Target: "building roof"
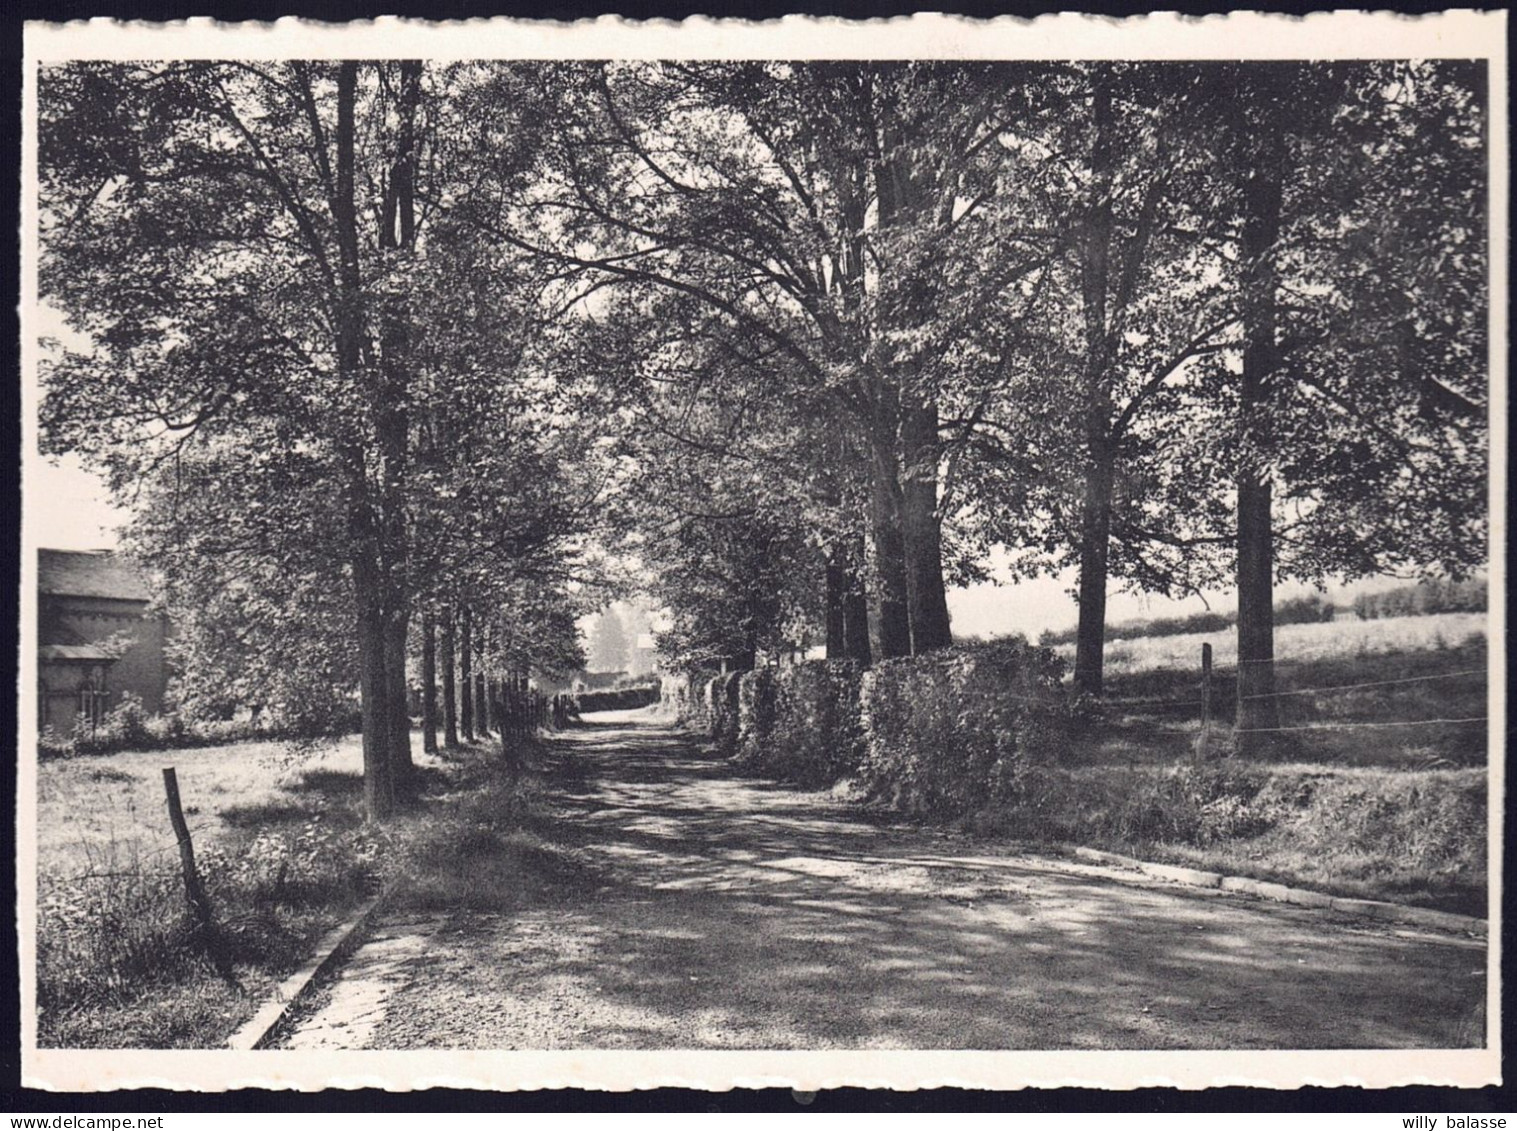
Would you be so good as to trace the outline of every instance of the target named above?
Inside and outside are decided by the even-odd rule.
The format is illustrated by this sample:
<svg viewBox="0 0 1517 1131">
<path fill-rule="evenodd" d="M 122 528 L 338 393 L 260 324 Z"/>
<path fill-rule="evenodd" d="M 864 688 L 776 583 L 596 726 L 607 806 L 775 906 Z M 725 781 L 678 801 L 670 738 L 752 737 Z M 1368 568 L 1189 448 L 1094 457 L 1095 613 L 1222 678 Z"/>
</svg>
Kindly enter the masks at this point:
<svg viewBox="0 0 1517 1131">
<path fill-rule="evenodd" d="M 67 663 L 71 662 L 84 663 L 98 663 L 113 662 L 117 656 L 98 646 L 89 644 L 77 645 L 68 645 L 51 644 L 40 646 L 38 650 L 39 661 L 45 663 Z"/>
<path fill-rule="evenodd" d="M 92 597 L 146 602 L 153 596 L 147 579 L 133 563 L 111 551 L 90 551 L 86 552 L 39 549 L 38 566 L 39 592 L 50 595 Z"/>
</svg>

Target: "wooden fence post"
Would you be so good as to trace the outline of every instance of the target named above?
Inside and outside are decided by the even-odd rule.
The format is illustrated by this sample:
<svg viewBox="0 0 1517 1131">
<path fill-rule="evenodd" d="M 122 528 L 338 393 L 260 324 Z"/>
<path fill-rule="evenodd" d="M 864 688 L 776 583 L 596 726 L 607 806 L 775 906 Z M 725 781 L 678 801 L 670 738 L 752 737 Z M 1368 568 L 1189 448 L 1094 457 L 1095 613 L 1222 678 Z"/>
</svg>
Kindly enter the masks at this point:
<svg viewBox="0 0 1517 1131">
<path fill-rule="evenodd" d="M 1202 724 L 1203 730 L 1208 729 L 1211 721 L 1212 707 L 1212 646 L 1208 643 L 1202 643 L 1202 686 L 1201 690 Z"/>
<path fill-rule="evenodd" d="M 1201 724 L 1193 746 L 1193 754 L 1198 761 L 1205 761 L 1214 756 L 1216 745 L 1212 738 L 1212 646 L 1208 643 L 1202 644 L 1201 712 Z"/>
<path fill-rule="evenodd" d="M 187 898 L 192 907 L 203 934 L 210 957 L 218 975 L 234 987 L 240 988 L 227 956 L 214 920 L 209 900 L 196 867 L 191 836 L 182 811 L 175 767 L 164 767 L 162 771 L 170 820 L 177 839 Z"/>
</svg>

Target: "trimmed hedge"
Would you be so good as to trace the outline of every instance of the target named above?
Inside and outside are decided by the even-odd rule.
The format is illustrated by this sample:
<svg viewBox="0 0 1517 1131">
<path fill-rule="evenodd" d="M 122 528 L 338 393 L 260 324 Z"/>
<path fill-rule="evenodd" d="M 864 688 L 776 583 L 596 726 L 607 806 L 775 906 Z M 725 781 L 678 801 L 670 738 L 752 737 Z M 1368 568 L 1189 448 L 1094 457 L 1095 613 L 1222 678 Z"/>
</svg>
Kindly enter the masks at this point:
<svg viewBox="0 0 1517 1131">
<path fill-rule="evenodd" d="M 50 727 L 42 729 L 38 743 L 39 758 L 50 758 L 103 755 L 126 751 L 148 751 L 197 748 L 247 741 L 291 740 L 298 741 L 355 733 L 361 724 L 356 712 L 349 716 L 336 715 L 328 719 L 281 725 L 273 721 L 195 719 L 176 712 L 149 716 L 138 696 L 126 692 L 121 703 L 109 711 L 98 726 L 93 727 L 81 716 L 68 735 L 60 735 Z"/>
<path fill-rule="evenodd" d="M 580 693 L 575 698 L 578 712 L 634 709 L 648 706 L 660 701 L 660 689 L 656 686 L 642 686 Z"/>
<path fill-rule="evenodd" d="M 731 757 L 737 752 L 739 741 L 739 700 L 742 672 L 730 672 L 716 677 L 707 685 L 706 698 L 709 731 L 718 752 L 725 757 Z"/>
<path fill-rule="evenodd" d="M 735 756 L 745 764 L 752 765 L 760 761 L 772 744 L 775 718 L 776 674 L 773 668 L 762 668 L 742 673 L 737 682 L 737 721 L 735 739 Z"/>
<path fill-rule="evenodd" d="M 749 673 L 743 678 L 745 701 L 753 706 L 742 720 L 739 756 L 744 765 L 774 777 L 813 787 L 825 786 L 857 772 L 863 753 L 863 736 L 859 707 L 861 668 L 851 661 L 809 661 L 783 669 Z"/>
<path fill-rule="evenodd" d="M 659 687 L 659 702 L 662 713 L 680 723 L 703 723 L 703 712 L 700 707 L 690 675 L 685 673 L 667 673 L 660 676 Z"/>
<path fill-rule="evenodd" d="M 1052 651 L 1014 639 L 947 648 L 919 656 L 880 662 L 862 677 L 860 704 L 865 743 L 859 778 L 871 795 L 905 811 L 921 815 L 958 816 L 990 804 L 1017 798 L 1030 763 L 1055 758 L 1073 724 L 1067 697 L 1060 685 L 1064 664 Z"/>
<path fill-rule="evenodd" d="M 989 804 L 1014 800 L 1029 762 L 1053 757 L 1077 721 L 1061 682 L 1064 662 L 1050 650 L 1011 640 L 952 647 L 921 656 L 884 661 L 866 673 L 846 661 L 812 661 L 781 669 L 767 668 L 717 677 L 704 686 L 702 713 L 717 752 L 752 770 L 811 787 L 825 786 L 854 775 L 872 797 L 914 814 L 959 815 Z"/>
</svg>

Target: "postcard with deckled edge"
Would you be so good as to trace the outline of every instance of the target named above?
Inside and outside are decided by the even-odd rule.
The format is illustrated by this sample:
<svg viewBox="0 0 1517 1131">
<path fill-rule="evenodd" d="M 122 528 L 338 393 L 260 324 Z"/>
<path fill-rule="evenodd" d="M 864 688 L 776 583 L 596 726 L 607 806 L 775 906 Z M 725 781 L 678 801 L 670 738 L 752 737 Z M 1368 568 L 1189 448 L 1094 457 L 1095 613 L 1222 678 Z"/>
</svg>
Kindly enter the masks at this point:
<svg viewBox="0 0 1517 1131">
<path fill-rule="evenodd" d="M 31 23 L 25 28 L 22 306 L 24 439 L 17 865 L 23 1085 L 49 1090 L 834 1088 L 1475 1087 L 1500 1082 L 1506 489 L 1506 13 L 948 18 L 526 22 Z M 1120 660 L 1152 642 L 1106 639 L 1103 715 L 1099 603 L 1087 593 L 1066 640 L 970 643 L 942 564 L 1007 540 L 1024 505 L 1057 541 L 1073 499 L 1142 500 L 1152 540 L 1111 558 L 1112 575 L 1190 584 L 1224 538 L 1193 490 L 1259 515 L 1258 471 L 1231 494 L 1205 479 L 1225 406 L 1262 403 L 1258 374 L 1286 339 L 1254 313 L 1353 342 L 1290 339 L 1289 348 L 1381 381 L 1385 353 L 1352 336 L 1404 299 L 1403 378 L 1423 347 L 1420 401 L 1385 413 L 1337 455 L 1320 441 L 1346 386 L 1301 377 L 1302 459 L 1275 474 L 1309 477 L 1293 514 L 1324 556 L 1380 553 L 1378 532 L 1351 539 L 1315 503 L 1393 481 L 1378 461 L 1407 435 L 1480 435 L 1488 492 L 1443 526 L 1460 469 L 1448 470 L 1437 523 L 1386 519 L 1411 554 L 1469 556 L 1464 530 L 1488 538 L 1485 599 L 1414 666 L 1304 684 L 1312 692 L 1381 684 L 1444 712 L 1380 721 L 1299 700 L 1286 641 L 1349 633 L 1355 623 L 1276 625 L 1283 688 L 1257 675 L 1256 603 L 1184 656 L 1187 701 L 1143 725 L 1182 755 L 1152 805 L 1192 805 L 1194 851 L 1125 855 L 989 835 L 965 817 L 1056 777 L 1029 753 L 1057 727 L 1130 725 L 1146 701 Z M 1291 729 L 1314 735 L 1483 724 L 1489 756 L 1457 764 L 1432 741 L 1405 764 L 1486 813 L 1487 889 L 1458 904 L 1407 909 L 1379 889 L 1305 882 L 1204 849 L 1269 819 L 1241 757 Z M 38 912 L 82 924 L 103 905 L 42 882 L 38 869 L 61 845 L 57 798 L 79 805 L 78 837 L 121 831 L 89 810 L 92 788 L 131 794 L 120 820 L 154 826 L 153 884 L 185 901 L 181 946 L 206 956 L 205 996 L 173 1006 L 176 1044 L 238 1012 L 225 1048 L 124 1048 L 130 993 L 90 1020 L 39 1022 Z M 639 544 L 659 575 L 695 588 L 704 563 L 748 569 L 730 534 L 806 561 L 825 532 L 812 591 L 787 566 L 746 644 L 701 644 L 714 621 L 626 598 L 580 642 L 579 670 L 523 651 L 583 615 L 584 538 L 547 535 L 469 591 L 418 581 L 464 530 L 480 554 L 504 554 L 488 522 L 568 522 L 581 495 L 654 468 L 694 522 L 683 546 Z M 281 708 L 195 684 L 207 721 L 165 721 L 166 649 L 242 688 L 207 624 L 222 615 L 275 658 L 265 682 L 297 679 L 308 661 L 362 673 L 363 746 L 301 748 L 304 800 L 269 791 L 260 754 L 218 779 L 190 732 L 248 742 Z M 1455 233 L 1400 201 L 1425 238 L 1400 299 L 1377 288 L 1374 218 L 1343 189 L 1361 170 L 1303 163 L 1302 187 L 1269 182 L 1294 116 L 1326 124 L 1298 150 L 1355 162 L 1447 92 L 1447 128 L 1475 139 L 1459 153 L 1398 134 L 1410 178 L 1485 163 L 1485 198 L 1446 188 L 1487 227 Z M 41 447 L 45 368 L 50 453 L 77 449 L 145 482 L 135 548 L 162 556 L 197 627 L 175 631 L 124 558 L 54 542 Z M 824 759 L 838 720 L 794 705 L 850 694 L 875 775 L 868 821 L 849 815 L 869 789 L 781 787 L 712 753 L 759 759 L 753 726 Z M 1307 192 L 1343 211 L 1344 267 L 1331 284 L 1296 257 L 1298 308 L 1258 298 L 1277 271 L 1282 197 Z M 1213 240 L 1171 198 L 1234 174 L 1238 232 Z M 1107 453 L 1075 488 L 1034 464 L 1033 425 Z M 553 429 L 619 395 L 644 447 Z M 965 539 L 937 541 L 951 491 L 1003 492 Z M 1375 77 L 1328 105 L 1350 68 L 1394 60 L 1422 66 L 1424 98 Z M 441 870 L 418 894 L 372 863 L 402 842 Z M 839 153 L 860 106 L 886 108 L 854 183 Z M 1419 301 L 1467 283 L 1486 319 L 1422 317 Z M 909 740 L 915 726 L 977 776 L 943 785 Z M 1065 369 L 1107 400 L 1066 413 L 1043 393 Z M 90 759 L 111 726 L 154 737 L 155 752 Z M 319 634 L 357 603 L 358 651 L 331 659 Z M 1437 659 L 1480 654 L 1487 690 L 1460 691 Z M 152 399 L 161 425 L 136 453 L 114 431 Z M 1224 763 L 1207 743 L 1230 695 L 1238 755 Z M 999 695 L 993 719 L 938 710 L 946 695 Z M 1118 388 L 1069 343 L 1095 342 L 1135 383 Z M 651 394 L 593 384 L 595 366 L 649 375 Z M 923 825 L 884 812 L 886 796 L 910 814 L 955 806 L 956 820 Z M 1251 313 L 1216 316 L 1215 291 L 1231 277 Z M 190 252 L 154 276 L 151 250 L 166 233 Z M 1090 119 L 1096 140 L 1072 165 L 1057 149 Z M 97 845 L 78 857 L 95 881 L 122 874 Z M 356 885 L 326 918 L 309 910 L 325 885 Z M 160 277 L 175 307 L 156 322 L 142 288 Z M 1485 387 L 1439 378 L 1438 364 L 1479 365 Z M 276 978 L 242 960 L 295 945 Z M 688 659 L 684 676 L 655 679 L 656 649 Z M 753 467 L 819 468 L 772 489 Z M 513 763 L 513 735 L 561 735 Z M 536 593 L 543 624 L 497 612 Z M 966 153 L 950 177 L 928 152 L 953 143 Z M 193 186 L 226 174 L 226 213 Z M 219 815 L 240 836 L 230 854 L 206 832 Z M 261 893 L 228 913 L 229 875 Z M 88 627 L 129 615 L 138 628 L 106 637 Z M 1196 122 L 1166 134 L 1171 106 L 1193 107 Z M 890 281 L 891 260 L 922 268 L 912 286 Z M 73 976 L 131 982 L 130 963 Z M 486 382 L 511 366 L 530 376 L 509 389 Z M 535 160 L 557 179 L 523 187 Z M 951 644 L 953 665 L 914 660 Z M 92 359 L 86 325 L 110 340 Z"/>
</svg>

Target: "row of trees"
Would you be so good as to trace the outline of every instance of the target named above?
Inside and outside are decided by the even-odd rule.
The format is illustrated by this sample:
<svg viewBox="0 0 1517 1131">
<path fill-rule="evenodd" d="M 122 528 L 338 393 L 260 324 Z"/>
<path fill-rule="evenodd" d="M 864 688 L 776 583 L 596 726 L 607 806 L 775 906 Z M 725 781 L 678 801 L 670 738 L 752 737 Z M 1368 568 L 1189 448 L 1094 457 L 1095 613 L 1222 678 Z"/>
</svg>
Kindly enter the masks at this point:
<svg viewBox="0 0 1517 1131">
<path fill-rule="evenodd" d="M 1021 573 L 1079 568 L 1078 682 L 1099 692 L 1107 587 L 1115 582 L 1173 594 L 1236 577 L 1246 728 L 1267 724 L 1272 580 L 1408 566 L 1456 572 L 1485 558 L 1485 72 L 1469 64 L 583 63 L 288 63 L 83 64 L 41 73 L 42 291 L 90 345 L 56 352 L 45 375 L 44 442 L 91 457 L 137 505 L 136 543 L 198 610 L 269 665 L 262 678 L 355 665 L 362 690 L 369 811 L 385 813 L 409 746 L 403 694 L 408 641 L 458 608 L 499 620 L 501 647 L 524 666 L 564 659 L 592 544 L 616 544 L 672 613 L 664 648 L 677 665 L 753 665 L 761 654 L 816 643 L 865 663 L 949 644 L 948 585 L 980 576 L 991 545 L 1008 546 Z"/>
<path fill-rule="evenodd" d="M 1407 568 L 1459 574 L 1485 559 L 1485 74 L 1473 64 L 1396 62 L 1339 65 L 1223 64 L 643 64 L 587 70 L 547 209 L 599 252 L 575 260 L 624 291 L 602 346 L 642 379 L 643 460 L 666 532 L 648 534 L 677 623 L 669 644 L 688 662 L 750 663 L 755 647 L 794 647 L 811 628 L 835 655 L 890 657 L 947 643 L 946 582 L 973 577 L 992 543 L 1011 547 L 1024 574 L 1074 567 L 1078 574 L 1077 684 L 1100 692 L 1107 588 L 1115 582 L 1172 595 L 1232 580 L 1238 589 L 1243 729 L 1272 726 L 1272 583 Z"/>
<path fill-rule="evenodd" d="M 445 652 L 457 623 L 464 671 L 471 660 L 470 625 L 490 650 L 477 658 L 503 674 L 576 662 L 574 620 L 587 533 L 617 473 L 617 456 L 578 423 L 600 396 L 592 386 L 544 361 L 555 328 L 539 306 L 542 278 L 517 269 L 516 255 L 456 224 L 437 202 L 466 187 L 511 191 L 521 152 L 535 144 L 529 128 L 492 110 L 508 101 L 495 72 L 429 71 L 417 62 L 82 64 L 45 69 L 40 96 L 41 291 L 88 344 L 54 351 L 45 375 L 44 445 L 88 457 L 135 510 L 130 545 L 161 572 L 184 633 L 190 690 L 234 686 L 244 702 L 308 700 L 313 690 L 360 688 L 367 811 L 376 818 L 390 813 L 411 766 L 406 672 L 419 617 L 425 654 L 440 623 Z M 471 134 L 487 118 L 497 132 L 482 147 Z M 468 99 L 489 94 L 492 113 L 482 116 Z"/>
</svg>

